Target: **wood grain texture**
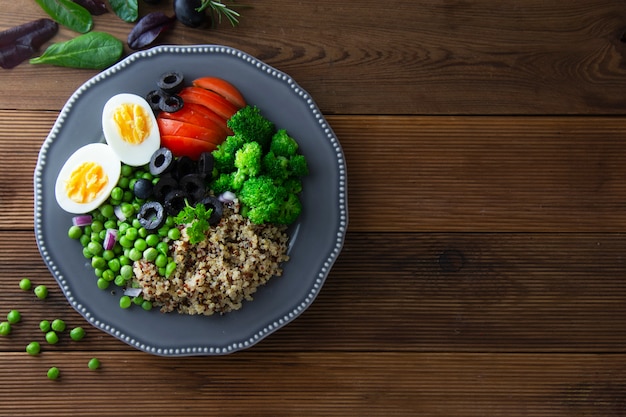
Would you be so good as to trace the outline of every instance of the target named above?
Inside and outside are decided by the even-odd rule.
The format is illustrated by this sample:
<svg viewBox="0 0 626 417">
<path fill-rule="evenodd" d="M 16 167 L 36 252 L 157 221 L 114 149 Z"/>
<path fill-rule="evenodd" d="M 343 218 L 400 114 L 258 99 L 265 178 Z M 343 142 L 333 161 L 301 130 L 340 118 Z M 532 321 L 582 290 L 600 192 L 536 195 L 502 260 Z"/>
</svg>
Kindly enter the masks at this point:
<svg viewBox="0 0 626 417">
<path fill-rule="evenodd" d="M 622 37 L 626 23 L 626 5 L 618 1 L 592 0 L 553 1 L 527 0 L 522 3 L 505 3 L 486 0 L 436 2 L 399 0 L 386 1 L 382 12 L 380 2 L 365 0 L 338 3 L 331 0 L 308 2 L 282 0 L 256 4 L 242 11 L 241 27 L 235 28 L 225 25 L 215 30 L 196 30 L 178 25 L 158 42 L 176 44 L 222 44 L 238 48 L 291 75 L 316 99 L 325 114 L 622 114 L 625 106 L 626 81 L 625 46 Z M 96 72 L 31 66 L 25 63 L 16 70 L 3 72 L 3 91 L 8 109 L 59 109 L 70 94 Z M 34 2 L 1 0 L 0 30 L 45 15 Z M 96 29 L 110 32 L 125 42 L 132 26 L 110 13 L 96 18 Z M 62 28 L 55 41 L 66 40 L 76 35 Z M 153 7 L 142 5 L 141 11 L 169 10 L 168 6 Z"/>
<path fill-rule="evenodd" d="M 354 231 L 539 232 L 626 232 L 626 218 L 622 196 L 626 194 L 626 126 L 620 117 L 520 117 L 503 119 L 498 117 L 435 117 L 329 116 L 328 120 L 340 140 L 346 155 L 349 198 L 350 230 Z M 32 183 L 37 154 L 58 113 L 0 111 L 0 152 L 13 155 L 0 165 L 0 197 L 5 215 L 0 218 L 0 229 L 14 228 L 21 224 L 32 228 Z"/>
<path fill-rule="evenodd" d="M 298 415 L 317 416 L 353 415 L 366 416 L 448 416 L 477 417 L 509 415 L 542 416 L 622 416 L 626 405 L 626 355 L 522 355 L 407 353 L 337 353 L 329 354 L 290 352 L 275 354 L 244 353 L 220 358 L 187 358 L 179 359 L 148 357 L 139 353 L 96 352 L 46 353 L 34 358 L 18 353 L 0 355 L 0 380 L 8 380 L 7 369 L 23 374 L 23 380 L 40 380 L 35 393 L 30 384 L 17 383 L 0 385 L 0 410 L 9 403 L 11 416 L 57 416 L 70 411 L 73 416 L 134 415 L 165 416 L 177 415 L 262 416 L 282 417 Z M 58 381 L 45 381 L 45 372 L 52 365 L 62 370 Z M 95 372 L 86 368 L 91 356 L 98 356 L 103 366 Z M 109 395 L 102 395 L 102 387 L 108 387 Z"/>
</svg>

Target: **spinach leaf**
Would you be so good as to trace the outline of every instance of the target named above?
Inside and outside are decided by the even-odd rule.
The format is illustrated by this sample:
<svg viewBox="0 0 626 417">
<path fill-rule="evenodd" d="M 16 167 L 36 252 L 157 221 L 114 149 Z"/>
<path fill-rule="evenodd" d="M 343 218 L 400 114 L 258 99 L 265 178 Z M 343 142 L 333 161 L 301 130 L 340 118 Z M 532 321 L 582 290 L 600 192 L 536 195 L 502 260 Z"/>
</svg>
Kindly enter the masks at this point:
<svg viewBox="0 0 626 417">
<path fill-rule="evenodd" d="M 91 15 L 87 9 L 69 0 L 35 0 L 46 13 L 59 23 L 77 32 L 84 33 L 89 32 L 93 26 L 93 20 Z"/>
<path fill-rule="evenodd" d="M 48 64 L 65 67 L 95 69 L 103 69 L 113 64 L 119 60 L 123 52 L 123 42 L 108 33 L 100 32 L 90 32 L 67 41 L 53 44 L 49 46 L 41 56 L 29 60 L 30 64 Z"/>
<path fill-rule="evenodd" d="M 109 3 L 115 14 L 123 20 L 127 22 L 135 22 L 138 18 L 138 0 L 109 0 Z"/>
</svg>

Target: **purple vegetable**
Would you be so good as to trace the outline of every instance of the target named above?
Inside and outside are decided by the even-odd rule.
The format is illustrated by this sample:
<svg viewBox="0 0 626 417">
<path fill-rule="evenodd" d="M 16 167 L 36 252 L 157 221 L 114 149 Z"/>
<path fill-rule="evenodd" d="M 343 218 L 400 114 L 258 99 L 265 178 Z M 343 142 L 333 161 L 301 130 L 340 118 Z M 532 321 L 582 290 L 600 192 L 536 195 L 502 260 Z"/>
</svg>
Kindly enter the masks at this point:
<svg viewBox="0 0 626 417">
<path fill-rule="evenodd" d="M 115 229 L 107 229 L 106 232 L 103 244 L 103 248 L 106 250 L 111 250 L 114 248 L 116 241 L 117 243 L 118 231 Z"/>
<path fill-rule="evenodd" d="M 170 17 L 161 12 L 153 12 L 146 15 L 141 19 L 137 23 L 128 36 L 128 43 L 129 47 L 136 50 L 151 44 L 162 32 L 167 30 L 172 26 L 176 19 L 174 15 Z"/>
<path fill-rule="evenodd" d="M 72 218 L 72 221 L 73 225 L 78 226 L 86 226 L 91 224 L 92 222 L 92 216 L 90 215 L 80 215 Z"/>
<path fill-rule="evenodd" d="M 51 19 L 43 18 L 20 25 L 6 30 L 0 33 L 0 67 L 7 69 L 13 68 L 32 56 L 44 43 L 52 38 L 58 32 L 58 24 Z"/>
<path fill-rule="evenodd" d="M 102 0 L 71 0 L 75 3 L 83 7 L 89 11 L 93 15 L 100 15 L 108 12 L 106 5 Z"/>
</svg>

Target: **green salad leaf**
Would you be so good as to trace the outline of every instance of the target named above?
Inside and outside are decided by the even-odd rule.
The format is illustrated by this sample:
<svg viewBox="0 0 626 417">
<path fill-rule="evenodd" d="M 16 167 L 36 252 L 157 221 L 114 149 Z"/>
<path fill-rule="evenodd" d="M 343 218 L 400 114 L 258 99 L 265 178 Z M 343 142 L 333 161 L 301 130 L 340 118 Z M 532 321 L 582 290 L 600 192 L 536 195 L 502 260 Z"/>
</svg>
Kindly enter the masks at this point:
<svg viewBox="0 0 626 417">
<path fill-rule="evenodd" d="M 34 58 L 29 61 L 32 64 L 47 64 L 66 67 L 90 69 L 103 69 L 113 64 L 119 60 L 123 52 L 123 42 L 108 33 L 94 31 L 77 37 L 67 41 L 53 44 L 48 47 L 41 56 Z"/>
<path fill-rule="evenodd" d="M 110 5 L 113 10 L 115 14 L 123 20 L 130 23 L 135 22 L 138 18 L 138 0 L 109 0 Z"/>
<path fill-rule="evenodd" d="M 80 33 L 85 33 L 90 31 L 93 26 L 93 20 L 90 12 L 86 9 L 70 0 L 35 0 L 45 12 L 60 24 Z"/>
</svg>

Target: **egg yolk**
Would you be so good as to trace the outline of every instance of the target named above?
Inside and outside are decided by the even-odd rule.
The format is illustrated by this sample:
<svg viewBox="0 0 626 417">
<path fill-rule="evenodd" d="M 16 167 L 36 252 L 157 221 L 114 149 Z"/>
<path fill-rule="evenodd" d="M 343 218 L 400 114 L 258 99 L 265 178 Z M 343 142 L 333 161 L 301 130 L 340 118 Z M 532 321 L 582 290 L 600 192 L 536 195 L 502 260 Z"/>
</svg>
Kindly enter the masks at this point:
<svg viewBox="0 0 626 417">
<path fill-rule="evenodd" d="M 127 143 L 135 145 L 141 144 L 149 134 L 151 129 L 149 116 L 144 108 L 137 104 L 125 103 L 127 104 L 122 104 L 116 108 L 113 114 L 113 119 L 117 126 L 121 138 Z"/>
<path fill-rule="evenodd" d="M 66 193 L 69 198 L 76 203 L 83 204 L 93 201 L 108 183 L 108 178 L 102 166 L 94 162 L 84 162 L 73 170 L 65 184 Z"/>
</svg>

